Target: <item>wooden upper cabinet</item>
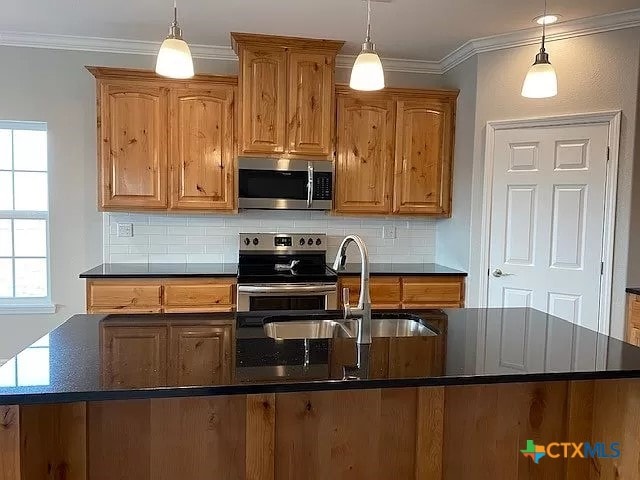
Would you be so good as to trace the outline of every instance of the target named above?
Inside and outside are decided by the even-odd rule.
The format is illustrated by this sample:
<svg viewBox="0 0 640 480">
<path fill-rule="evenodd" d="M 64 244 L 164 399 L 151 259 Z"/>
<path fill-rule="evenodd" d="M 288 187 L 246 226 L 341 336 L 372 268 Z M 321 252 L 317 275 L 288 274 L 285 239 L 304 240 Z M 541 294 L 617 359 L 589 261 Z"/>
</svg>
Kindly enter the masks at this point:
<svg viewBox="0 0 640 480">
<path fill-rule="evenodd" d="M 167 108 L 167 92 L 164 88 L 140 82 L 109 81 L 100 83 L 98 97 L 99 121 L 98 135 L 100 153 L 99 186 L 100 207 L 104 209 L 134 208 L 163 209 L 167 207 L 167 141 L 166 130 Z"/>
<path fill-rule="evenodd" d="M 333 103 L 335 58 L 344 42 L 239 33 L 232 33 L 232 44 L 240 59 L 239 80 L 239 155 L 287 156 L 296 157 L 332 158 L 334 115 Z"/>
<path fill-rule="evenodd" d="M 189 210 L 234 210 L 234 141 L 233 130 L 234 86 L 216 86 L 209 88 L 202 87 L 196 88 L 173 89 L 170 93 L 169 128 L 171 146 L 170 151 L 171 190 L 170 197 L 170 209 Z"/>
<path fill-rule="evenodd" d="M 339 213 L 363 213 L 390 214 L 392 207 L 394 137 L 395 123 L 395 102 L 389 97 L 374 94 L 360 97 L 353 94 L 339 94 L 337 100 L 337 128 L 335 210 Z"/>
<path fill-rule="evenodd" d="M 453 143 L 455 123 L 453 101 L 434 99 L 409 98 L 397 101 L 396 146 L 393 212 L 401 214 L 420 214 L 449 216 L 451 211 L 451 186 Z"/>
<path fill-rule="evenodd" d="M 241 153 L 285 153 L 286 97 L 286 51 L 278 48 L 270 48 L 258 47 L 244 47 L 240 53 L 241 66 L 240 71 L 240 120 L 239 137 Z"/>
<path fill-rule="evenodd" d="M 288 94 L 288 152 L 295 155 L 308 155 L 328 157 L 332 155 L 333 121 L 334 61 L 335 55 L 319 54 L 299 52 L 290 52 L 288 62 L 289 77 Z"/>
<path fill-rule="evenodd" d="M 172 325 L 170 329 L 170 351 L 169 384 L 177 386 L 210 385 L 228 384 L 231 380 L 232 326 L 228 325 L 213 326 L 205 325 L 190 326 Z"/>
<path fill-rule="evenodd" d="M 101 332 L 102 380 L 104 388 L 141 388 L 167 386 L 167 327 L 162 325 L 146 325 L 144 326 L 103 326 Z"/>
</svg>

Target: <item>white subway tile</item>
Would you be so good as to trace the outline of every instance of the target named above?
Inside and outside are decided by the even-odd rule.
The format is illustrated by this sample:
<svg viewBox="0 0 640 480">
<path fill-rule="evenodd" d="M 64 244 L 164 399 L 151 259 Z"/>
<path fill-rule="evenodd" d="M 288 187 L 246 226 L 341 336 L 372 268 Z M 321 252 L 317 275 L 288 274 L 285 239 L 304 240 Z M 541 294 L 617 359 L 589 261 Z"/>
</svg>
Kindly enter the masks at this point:
<svg viewBox="0 0 640 480">
<path fill-rule="evenodd" d="M 169 254 L 190 254 L 205 253 L 205 249 L 204 245 L 168 245 L 167 252 Z"/>
<path fill-rule="evenodd" d="M 153 235 L 155 236 L 149 236 L 151 246 L 152 245 L 181 245 L 186 244 L 186 236 L 169 235 L 163 236 L 159 236 Z"/>
<path fill-rule="evenodd" d="M 151 235 L 167 235 L 167 227 L 162 225 L 134 225 L 134 235 L 138 234 Z"/>
<path fill-rule="evenodd" d="M 223 237 L 215 236 L 197 235 L 199 236 L 187 236 L 187 244 L 198 245 L 222 245 L 224 239 Z"/>
<path fill-rule="evenodd" d="M 149 243 L 149 236 L 145 235 L 136 235 L 134 231 L 134 237 L 124 237 L 110 236 L 110 245 L 144 245 Z"/>
<path fill-rule="evenodd" d="M 149 263 L 187 263 L 187 256 L 184 254 L 149 254 Z"/>
<path fill-rule="evenodd" d="M 187 221 L 186 217 L 174 216 L 168 216 L 154 215 L 149 218 L 149 225 L 171 225 L 175 226 L 179 225 L 184 226 L 186 225 Z"/>
<path fill-rule="evenodd" d="M 109 263 L 148 263 L 149 260 L 148 255 L 143 255 L 121 254 L 111 254 L 109 258 Z"/>
<path fill-rule="evenodd" d="M 205 235 L 205 228 L 197 226 L 167 226 L 167 235 L 183 235 L 188 236 Z"/>
<path fill-rule="evenodd" d="M 224 263 L 222 255 L 210 254 L 191 254 L 187 256 L 187 263 Z"/>
</svg>

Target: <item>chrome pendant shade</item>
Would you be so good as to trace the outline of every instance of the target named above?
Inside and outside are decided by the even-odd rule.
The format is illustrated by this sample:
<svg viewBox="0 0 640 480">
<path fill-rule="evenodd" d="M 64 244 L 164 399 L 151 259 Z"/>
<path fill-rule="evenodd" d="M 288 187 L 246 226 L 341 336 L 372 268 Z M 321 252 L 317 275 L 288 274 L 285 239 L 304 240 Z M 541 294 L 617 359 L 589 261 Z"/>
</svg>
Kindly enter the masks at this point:
<svg viewBox="0 0 640 480">
<path fill-rule="evenodd" d="M 383 89 L 385 86 L 384 72 L 382 63 L 375 49 L 375 45 L 371 40 L 370 32 L 371 30 L 371 9 L 370 0 L 367 0 L 367 31 L 365 41 L 362 45 L 362 50 L 356 59 L 352 69 L 350 81 L 350 88 L 362 91 L 374 91 Z"/>
<path fill-rule="evenodd" d="M 546 26 L 546 22 L 543 22 L 543 28 L 542 43 L 540 51 L 536 56 L 534 64 L 530 68 L 525 79 L 521 93 L 523 97 L 538 99 L 555 97 L 558 93 L 558 84 L 556 70 L 550 62 L 548 54 L 545 49 Z M 547 12 L 546 0 L 545 1 L 545 17 Z"/>
<path fill-rule="evenodd" d="M 174 19 L 170 27 L 169 34 L 163 42 L 157 55 L 156 68 L 156 73 L 166 77 L 178 79 L 187 79 L 194 76 L 194 71 L 193 62 L 190 49 L 187 43 L 182 39 L 182 32 L 177 20 L 177 6 L 174 1 Z"/>
</svg>

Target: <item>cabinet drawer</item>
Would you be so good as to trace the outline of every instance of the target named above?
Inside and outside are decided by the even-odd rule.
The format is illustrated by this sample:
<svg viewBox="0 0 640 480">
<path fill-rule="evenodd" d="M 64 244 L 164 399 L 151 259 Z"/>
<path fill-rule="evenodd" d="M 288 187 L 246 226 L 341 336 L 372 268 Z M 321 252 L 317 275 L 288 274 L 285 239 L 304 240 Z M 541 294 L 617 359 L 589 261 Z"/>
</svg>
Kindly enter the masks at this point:
<svg viewBox="0 0 640 480">
<path fill-rule="evenodd" d="M 196 312 L 229 311 L 233 310 L 234 296 L 234 283 L 227 281 L 211 281 L 185 282 L 169 282 L 165 283 L 164 302 L 164 309 L 166 313 L 185 312 Z"/>
<path fill-rule="evenodd" d="M 88 307 L 90 311 L 110 312 L 125 311 L 154 311 L 161 308 L 162 300 L 162 289 L 160 284 L 125 282 L 120 281 L 117 283 L 88 283 Z"/>
<path fill-rule="evenodd" d="M 404 308 L 419 308 L 420 306 L 441 307 L 457 307 L 462 306 L 464 299 L 464 281 L 459 278 L 433 277 L 407 277 L 402 279 L 402 300 Z"/>
<path fill-rule="evenodd" d="M 401 286 L 399 277 L 372 277 L 370 280 L 370 288 L 371 300 L 373 308 L 400 308 L 401 298 Z M 350 304 L 355 306 L 358 302 L 360 290 L 360 277 L 346 277 L 341 280 L 341 288 L 349 288 L 350 292 Z"/>
</svg>

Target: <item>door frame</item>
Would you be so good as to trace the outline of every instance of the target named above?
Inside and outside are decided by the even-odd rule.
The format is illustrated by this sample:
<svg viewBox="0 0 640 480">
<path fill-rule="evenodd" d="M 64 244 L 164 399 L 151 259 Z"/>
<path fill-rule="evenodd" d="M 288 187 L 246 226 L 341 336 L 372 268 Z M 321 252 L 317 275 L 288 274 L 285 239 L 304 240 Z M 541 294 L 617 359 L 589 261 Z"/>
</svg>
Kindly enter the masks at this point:
<svg viewBox="0 0 640 480">
<path fill-rule="evenodd" d="M 497 131 L 527 128 L 572 126 L 600 124 L 608 124 L 609 136 L 609 158 L 606 171 L 605 202 L 605 210 L 602 259 L 604 266 L 600 287 L 600 308 L 598 320 L 599 332 L 608 335 L 610 330 L 611 300 L 613 277 L 613 261 L 617 195 L 621 118 L 621 110 L 525 119 L 487 122 L 486 131 L 483 200 L 482 198 L 481 246 L 479 296 L 480 307 L 487 307 L 488 303 L 489 286 L 491 219 L 494 167 L 495 143 L 495 135 Z"/>
</svg>

